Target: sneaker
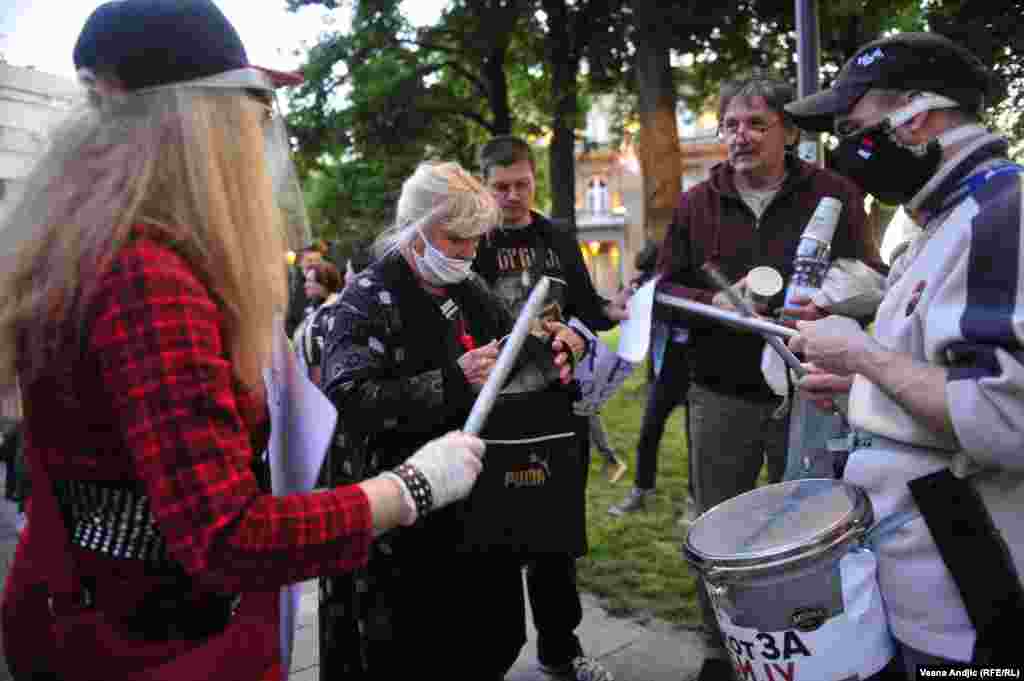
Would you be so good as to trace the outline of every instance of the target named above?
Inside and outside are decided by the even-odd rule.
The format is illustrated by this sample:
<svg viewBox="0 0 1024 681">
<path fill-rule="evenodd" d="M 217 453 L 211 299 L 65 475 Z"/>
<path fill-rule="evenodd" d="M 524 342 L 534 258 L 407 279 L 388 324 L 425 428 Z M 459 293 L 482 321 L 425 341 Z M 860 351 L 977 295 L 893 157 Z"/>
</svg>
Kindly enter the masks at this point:
<svg viewBox="0 0 1024 681">
<path fill-rule="evenodd" d="M 604 471 L 609 483 L 614 484 L 620 480 L 628 470 L 628 465 L 621 459 L 614 454 L 605 460 Z"/>
<path fill-rule="evenodd" d="M 540 669 L 545 673 L 553 677 L 570 681 L 614 681 L 614 675 L 594 658 L 581 655 L 575 658 L 569 663 L 556 667 L 540 664 Z"/>
<path fill-rule="evenodd" d="M 609 514 L 616 516 L 620 516 L 639 511 L 645 510 L 646 497 L 653 494 L 654 490 L 646 490 L 634 487 L 623 501 L 616 505 L 612 505 L 609 509 Z"/>
</svg>

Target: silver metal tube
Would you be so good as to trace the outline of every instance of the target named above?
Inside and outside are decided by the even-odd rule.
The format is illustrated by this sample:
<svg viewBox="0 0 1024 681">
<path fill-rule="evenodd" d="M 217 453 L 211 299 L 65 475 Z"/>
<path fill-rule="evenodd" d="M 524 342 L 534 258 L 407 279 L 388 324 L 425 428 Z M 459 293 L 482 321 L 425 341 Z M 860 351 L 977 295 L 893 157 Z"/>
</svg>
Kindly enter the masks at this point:
<svg viewBox="0 0 1024 681">
<path fill-rule="evenodd" d="M 796 336 L 798 332 L 794 329 L 758 318 L 747 318 L 738 313 L 726 310 L 687 299 L 663 293 L 656 293 L 655 300 L 660 303 L 720 322 L 759 334 L 788 338 Z"/>
<path fill-rule="evenodd" d="M 550 285 L 550 279 L 544 275 L 534 287 L 529 297 L 521 310 L 512 330 L 503 346 L 496 363 L 475 402 L 463 428 L 464 432 L 475 435 L 479 435 L 500 391 L 512 369 L 528 333 L 531 321 L 539 315 L 545 303 Z"/>
</svg>

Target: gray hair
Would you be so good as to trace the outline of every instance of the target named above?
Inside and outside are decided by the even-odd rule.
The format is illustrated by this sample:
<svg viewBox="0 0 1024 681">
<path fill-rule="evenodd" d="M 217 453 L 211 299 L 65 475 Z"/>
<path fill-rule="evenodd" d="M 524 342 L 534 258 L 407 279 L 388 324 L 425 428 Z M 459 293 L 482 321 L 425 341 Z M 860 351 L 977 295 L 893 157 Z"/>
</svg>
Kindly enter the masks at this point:
<svg viewBox="0 0 1024 681">
<path fill-rule="evenodd" d="M 794 125 L 784 106 L 795 99 L 795 90 L 790 84 L 778 78 L 765 74 L 755 74 L 740 79 L 729 81 L 722 85 L 719 96 L 718 119 L 722 119 L 733 100 L 760 97 L 764 99 L 768 108 L 781 116 L 786 126 Z"/>
<path fill-rule="evenodd" d="M 441 221 L 447 223 L 448 231 L 462 238 L 471 238 L 484 235 L 500 223 L 501 215 L 500 208 L 488 189 L 456 162 L 422 163 L 404 183 L 397 207 L 395 223 L 377 239 L 374 249 L 378 256 L 386 255 L 409 244 L 418 233 Z"/>
</svg>

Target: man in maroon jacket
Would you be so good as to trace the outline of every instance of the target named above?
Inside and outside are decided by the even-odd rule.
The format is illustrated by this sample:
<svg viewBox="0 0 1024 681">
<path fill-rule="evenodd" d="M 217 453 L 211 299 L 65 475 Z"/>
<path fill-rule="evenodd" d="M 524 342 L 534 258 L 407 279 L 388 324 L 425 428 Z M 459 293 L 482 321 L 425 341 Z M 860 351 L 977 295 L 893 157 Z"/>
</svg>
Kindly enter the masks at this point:
<svg viewBox="0 0 1024 681">
<path fill-rule="evenodd" d="M 828 195 L 842 201 L 842 211 L 832 244 L 832 257 L 878 260 L 869 252 L 863 195 L 855 185 L 836 174 L 807 163 L 789 153 L 799 134 L 782 107 L 795 97 L 791 85 L 770 78 L 754 77 L 725 85 L 720 93 L 719 132 L 728 149 L 728 160 L 712 168 L 710 178 L 683 193 L 659 255 L 658 269 L 665 279 L 660 288 L 675 295 L 725 308 L 731 307 L 723 294 L 714 291 L 700 268 L 712 263 L 740 288 L 745 275 L 755 266 L 771 266 L 790 279 L 797 242 L 820 200 Z M 767 464 L 769 482 L 780 481 L 785 467 L 787 423 L 778 399 L 764 380 L 760 367 L 764 341 L 759 337 L 694 317 L 685 320 L 691 330 L 689 358 L 692 376 L 687 413 L 693 486 L 700 513 L 755 486 L 762 464 Z M 733 678 L 715 618 L 703 588 L 699 589 L 707 634 L 708 653 L 698 681 Z M 811 302 L 794 313 L 806 319 L 823 314 Z"/>
</svg>

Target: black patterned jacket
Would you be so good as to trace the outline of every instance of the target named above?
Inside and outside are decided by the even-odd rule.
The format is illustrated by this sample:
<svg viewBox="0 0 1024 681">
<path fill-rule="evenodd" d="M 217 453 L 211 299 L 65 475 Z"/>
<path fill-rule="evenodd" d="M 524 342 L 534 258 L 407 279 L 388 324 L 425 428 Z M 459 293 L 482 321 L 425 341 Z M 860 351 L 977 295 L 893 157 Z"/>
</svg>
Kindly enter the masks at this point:
<svg viewBox="0 0 1024 681">
<path fill-rule="evenodd" d="M 358 278 L 345 289 L 335 307 L 335 321 L 324 348 L 324 391 L 339 410 L 339 426 L 332 454 L 333 483 L 362 478 L 399 463 L 432 438 L 462 426 L 476 397 L 456 361 L 466 351 L 459 340 L 455 324 L 441 312 L 443 303 L 422 289 L 406 261 L 397 254 L 383 258 L 361 272 Z M 474 275 L 464 283 L 448 287 L 451 301 L 457 306 L 478 346 L 508 333 L 514 320 L 502 302 Z"/>
</svg>

